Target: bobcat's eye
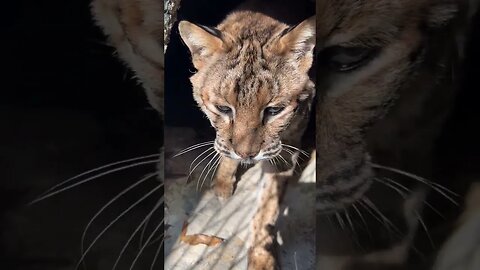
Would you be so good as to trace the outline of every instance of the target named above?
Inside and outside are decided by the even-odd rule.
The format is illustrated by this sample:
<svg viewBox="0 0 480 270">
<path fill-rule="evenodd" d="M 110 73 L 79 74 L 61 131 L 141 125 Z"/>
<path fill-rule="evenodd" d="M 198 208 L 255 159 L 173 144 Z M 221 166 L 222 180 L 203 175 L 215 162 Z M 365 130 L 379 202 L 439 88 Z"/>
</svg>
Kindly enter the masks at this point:
<svg viewBox="0 0 480 270">
<path fill-rule="evenodd" d="M 227 106 L 217 105 L 215 106 L 218 111 L 224 114 L 230 114 L 232 111 L 233 110 L 229 107 Z"/>
<path fill-rule="evenodd" d="M 335 71 L 340 72 L 345 72 L 353 70 L 357 68 L 366 64 L 376 56 L 379 51 L 377 48 L 351 47 L 334 46 L 329 48 L 325 49 L 322 55 L 324 63 L 326 64 Z"/>
<path fill-rule="evenodd" d="M 265 114 L 270 115 L 268 116 L 273 116 L 278 114 L 286 108 L 284 107 L 267 107 L 265 110 Z"/>
</svg>

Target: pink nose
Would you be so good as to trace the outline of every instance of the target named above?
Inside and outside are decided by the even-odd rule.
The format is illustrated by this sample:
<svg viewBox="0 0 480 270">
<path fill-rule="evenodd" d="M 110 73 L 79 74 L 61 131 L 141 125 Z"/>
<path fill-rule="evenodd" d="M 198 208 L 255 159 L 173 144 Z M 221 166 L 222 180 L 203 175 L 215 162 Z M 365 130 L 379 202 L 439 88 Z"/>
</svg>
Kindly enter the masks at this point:
<svg viewBox="0 0 480 270">
<path fill-rule="evenodd" d="M 243 159 L 253 159 L 258 153 L 258 151 L 238 151 L 236 152 L 238 156 L 239 156 Z"/>
</svg>

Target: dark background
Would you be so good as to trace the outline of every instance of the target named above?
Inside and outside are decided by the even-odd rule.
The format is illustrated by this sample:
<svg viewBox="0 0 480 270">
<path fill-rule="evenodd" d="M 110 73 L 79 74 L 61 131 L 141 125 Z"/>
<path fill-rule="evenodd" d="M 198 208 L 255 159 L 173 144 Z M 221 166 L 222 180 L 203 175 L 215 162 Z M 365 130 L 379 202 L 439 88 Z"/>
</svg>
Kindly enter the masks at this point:
<svg viewBox="0 0 480 270">
<path fill-rule="evenodd" d="M 78 173 L 110 162 L 148 154 L 156 153 L 163 140 L 160 121 L 156 112 L 149 107 L 142 90 L 132 78 L 132 74 L 113 56 L 113 49 L 103 44 L 105 38 L 91 20 L 87 1 L 48 1 L 20 0 L 3 3 L 1 11 L 1 45 L 2 81 L 0 89 L 0 264 L 2 269 L 70 269 L 79 257 L 80 235 L 88 221 L 100 207 L 121 190 L 148 172 L 153 171 L 154 167 L 142 167 L 115 174 L 81 186 L 28 208 L 27 203 L 49 187 Z M 439 173 L 450 174 L 463 174 L 477 177 L 480 157 L 479 97 L 480 28 L 474 27 L 473 39 L 468 48 L 467 66 L 462 89 L 455 103 L 455 109 L 438 143 L 439 164 L 444 164 Z M 183 68 L 190 60 L 185 47 L 178 38 L 178 33 L 173 29 L 171 44 L 166 56 L 166 112 L 166 123 L 179 126 L 196 124 L 204 128 L 208 123 L 192 101 L 191 90 L 184 80 L 194 71 Z M 108 269 L 131 232 L 153 205 L 155 198 L 151 198 L 119 222 L 98 244 L 87 258 L 89 269 Z M 238 1 L 203 1 L 185 0 L 192 8 L 180 11 L 180 17 L 208 25 L 215 25 Z M 146 183 L 145 185 L 111 207 L 90 231 L 97 233 L 121 211 L 151 188 L 156 183 Z M 120 266 L 129 267 L 133 252 L 129 252 Z M 208 11 L 209 17 L 195 15 Z M 174 105 L 176 113 L 168 113 Z M 88 241 L 96 234 L 89 233 Z M 145 258 L 145 262 L 148 266 L 151 259 Z"/>
<path fill-rule="evenodd" d="M 121 190 L 130 185 L 147 173 L 156 170 L 153 165 L 126 170 L 78 187 L 29 207 L 25 205 L 51 186 L 77 174 L 104 164 L 143 155 L 157 153 L 163 141 L 161 129 L 162 125 L 156 112 L 148 104 L 142 89 L 132 78 L 132 74 L 115 58 L 113 49 L 105 45 L 103 33 L 93 24 L 89 10 L 89 1 L 64 1 L 56 0 L 44 1 L 25 0 L 2 2 L 1 45 L 2 83 L 0 87 L 0 269 L 71 269 L 80 256 L 80 239 L 83 229 L 92 216 L 109 200 Z M 161 193 L 157 193 L 119 221 L 98 243 L 87 257 L 88 269 L 110 269 L 115 258 L 132 231 L 151 208 Z M 125 198 L 112 205 L 88 232 L 87 244 L 117 215 L 149 190 L 157 183 L 152 179 L 128 194 Z M 119 270 L 129 266 L 138 249 L 138 243 L 134 242 L 126 257 L 121 262 Z M 151 253 L 157 251 L 154 244 L 140 261 L 149 265 L 152 259 Z"/>
</svg>

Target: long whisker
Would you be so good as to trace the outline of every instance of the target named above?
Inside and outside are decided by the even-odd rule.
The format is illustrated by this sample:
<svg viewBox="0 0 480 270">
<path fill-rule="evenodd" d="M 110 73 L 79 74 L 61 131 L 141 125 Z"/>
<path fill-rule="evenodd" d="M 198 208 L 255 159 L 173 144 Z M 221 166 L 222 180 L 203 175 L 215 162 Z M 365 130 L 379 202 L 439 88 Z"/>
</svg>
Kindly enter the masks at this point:
<svg viewBox="0 0 480 270">
<path fill-rule="evenodd" d="M 180 151 L 171 158 L 174 158 L 187 153 L 196 149 L 210 145 L 214 144 L 214 142 L 212 141 L 207 141 L 209 142 L 204 142 L 193 145 L 186 148 Z"/>
<path fill-rule="evenodd" d="M 342 217 L 341 216 L 339 212 L 336 212 L 335 214 L 336 218 L 340 225 L 342 230 L 345 231 L 345 224 Z"/>
<path fill-rule="evenodd" d="M 432 247 L 433 248 L 435 248 L 435 244 L 432 238 L 431 237 L 430 233 L 427 226 L 426 225 L 420 214 L 416 211 L 414 211 L 418 221 L 419 221 L 425 232 L 427 236 Z"/>
<path fill-rule="evenodd" d="M 150 241 L 150 242 L 147 247 L 148 247 L 160 241 L 163 243 L 164 237 L 164 233 L 162 233 L 154 239 Z"/>
<path fill-rule="evenodd" d="M 75 269 L 78 269 L 88 253 L 101 236 L 111 227 L 122 217 L 125 215 L 136 206 L 162 187 L 162 185 L 159 185 L 146 194 L 129 207 L 107 225 L 94 239 L 81 256 L 81 257 L 76 266 Z M 163 204 L 163 197 L 160 199 Z"/>
<path fill-rule="evenodd" d="M 433 248 L 435 248 L 435 245 L 432 239 L 427 226 L 426 225 L 421 216 L 417 211 L 414 211 L 418 221 L 419 221 L 425 231 L 428 238 Z M 380 179 L 374 179 L 393 189 L 399 193 L 405 200 L 407 196 L 406 195 L 403 191 L 393 186 L 389 183 L 387 183 L 383 181 Z"/>
<path fill-rule="evenodd" d="M 113 169 L 93 176 L 68 186 L 47 194 L 36 199 L 28 205 L 32 205 L 46 199 L 63 192 L 71 189 L 82 184 L 86 183 L 101 177 L 115 172 L 124 170 L 130 168 L 151 164 L 158 163 L 158 160 L 154 160 L 152 161 L 148 161 L 140 162 Z"/>
<path fill-rule="evenodd" d="M 139 246 L 138 248 L 140 249 L 144 242 L 143 239 L 144 241 L 145 234 L 150 222 L 151 218 L 152 217 L 149 217 L 144 224 L 142 228 L 142 230 L 140 234 L 139 242 Z"/>
<path fill-rule="evenodd" d="M 150 218 L 151 218 L 155 211 L 157 211 L 160 206 L 161 206 L 163 202 L 163 198 L 162 197 L 155 205 L 147 215 L 142 221 L 136 228 L 124 245 L 121 250 L 114 263 L 112 270 L 115 270 L 117 267 L 119 262 L 127 248 L 135 236 L 138 232 Z M 160 224 L 163 224 L 164 220 L 163 218 Z M 148 244 L 148 239 L 147 242 Z"/>
<path fill-rule="evenodd" d="M 290 166 L 291 164 L 287 162 L 287 161 L 283 156 L 279 155 L 277 156 L 286 164 L 284 165 Z"/>
<path fill-rule="evenodd" d="M 372 239 L 372 236 L 367 223 L 365 219 L 364 218 L 364 217 L 361 212 L 358 208 L 354 202 L 352 205 L 352 206 L 362 221 L 362 222 L 364 225 L 370 240 Z"/>
<path fill-rule="evenodd" d="M 83 231 L 81 239 L 81 254 L 85 253 L 84 252 L 84 246 L 86 235 L 88 230 L 101 213 L 103 213 L 107 207 L 108 207 L 128 192 L 153 177 L 158 175 L 158 173 L 153 173 L 146 176 L 127 188 L 123 190 L 103 206 L 90 220 Z"/>
<path fill-rule="evenodd" d="M 356 244 L 356 245 L 362 249 L 363 249 L 363 246 L 360 244 L 357 232 L 356 231 L 355 226 L 354 226 L 348 210 L 347 207 L 344 211 L 347 221 L 351 229 L 352 234 L 353 236 L 353 240 Z"/>
<path fill-rule="evenodd" d="M 383 177 L 383 179 L 396 186 L 404 190 L 409 193 L 413 192 L 408 188 L 400 183 L 392 179 Z M 446 217 L 437 209 L 431 205 L 428 201 L 424 200 L 424 204 L 426 205 L 433 211 L 438 215 L 444 219 L 446 219 Z"/>
<path fill-rule="evenodd" d="M 290 153 L 290 155 L 293 160 L 293 157 L 295 154 L 293 151 L 287 148 L 282 148 L 283 151 L 286 151 L 289 155 Z M 304 160 L 300 155 L 296 156 L 299 158 L 297 159 L 296 157 L 295 161 L 296 165 L 300 168 L 301 168 L 300 163 L 299 164 L 298 159 L 302 160 L 303 162 Z"/>
<path fill-rule="evenodd" d="M 287 148 L 283 148 L 282 146 L 282 150 L 287 152 L 288 153 L 292 156 L 296 155 L 294 154 L 296 153 L 291 150 L 292 149 Z M 303 157 L 300 155 L 298 155 L 298 159 L 299 159 L 303 161 L 305 161 L 304 157 Z M 298 165 L 298 161 L 296 161 L 297 163 Z"/>
<path fill-rule="evenodd" d="M 163 221 L 158 224 L 148 238 L 147 237 L 146 243 L 145 243 L 137 254 L 130 266 L 129 270 L 132 270 L 134 267 L 136 263 L 147 246 L 150 241 L 151 241 L 155 234 L 161 227 L 163 223 Z"/>
<path fill-rule="evenodd" d="M 209 174 L 219 161 L 220 161 L 221 157 L 222 156 L 218 155 L 214 162 L 205 175 L 203 180 L 200 186 L 200 189 L 202 189 L 204 183 Z M 200 182 L 200 179 L 199 180 Z"/>
<path fill-rule="evenodd" d="M 365 209 L 370 212 L 369 209 L 373 210 L 383 221 L 382 223 L 387 227 L 385 228 L 390 228 L 390 227 L 396 231 L 397 233 L 401 235 L 401 231 L 381 212 L 368 198 L 364 198 L 360 201 L 362 202 L 366 205 Z M 375 217 L 377 216 L 375 215 L 371 214 Z"/>
<path fill-rule="evenodd" d="M 297 168 L 296 168 L 294 163 L 292 161 L 292 164 L 285 159 L 282 155 L 278 155 L 279 159 L 281 159 L 285 164 L 288 168 L 292 167 L 294 168 L 294 172 L 296 173 L 298 172 Z M 299 169 L 300 167 L 297 160 L 296 165 L 297 163 L 298 167 Z M 284 147 L 283 149 L 285 149 Z"/>
<path fill-rule="evenodd" d="M 383 220 L 384 220 L 393 228 L 399 233 L 400 233 L 400 230 L 384 215 L 375 205 L 371 200 L 367 198 L 363 198 L 362 201 L 363 201 L 373 210 L 380 216 L 381 216 Z"/>
<path fill-rule="evenodd" d="M 208 167 L 207 175 L 205 176 L 208 176 L 208 173 L 211 169 L 212 168 L 211 165 L 214 160 L 216 160 L 216 157 L 220 154 L 216 153 L 214 154 L 210 160 L 206 165 L 201 172 L 201 173 L 197 182 L 197 186 L 196 187 L 198 193 L 200 182 L 201 180 L 203 175 L 207 169 Z"/>
<path fill-rule="evenodd" d="M 209 153 L 208 152 L 213 150 L 214 151 L 216 150 L 212 147 L 210 147 L 204 151 L 195 158 L 191 163 L 189 168 L 189 172 L 193 171 L 192 170 L 192 168 L 197 160 L 202 157 L 205 153 Z"/>
<path fill-rule="evenodd" d="M 282 143 L 282 146 L 288 147 L 294 150 L 298 151 L 303 154 L 307 157 L 309 157 L 309 154 L 305 151 L 296 147 L 294 147 L 294 146 Z"/>
<path fill-rule="evenodd" d="M 207 155 L 201 160 L 197 163 L 195 167 L 192 168 L 194 169 L 191 169 L 187 177 L 188 180 L 192 174 L 199 165 L 203 163 L 206 159 L 210 157 L 211 155 L 216 154 L 216 152 L 214 149 L 213 152 L 212 152 Z"/>
<path fill-rule="evenodd" d="M 278 166 L 277 161 L 278 163 L 278 158 L 279 157 L 275 156 L 269 159 L 272 161 L 272 162 L 274 166 L 276 171 L 278 171 Z"/>
<path fill-rule="evenodd" d="M 347 209 L 345 209 L 345 214 L 347 221 L 348 222 L 351 229 L 355 236 L 356 238 L 356 232 L 351 219 L 349 213 Z"/>
<path fill-rule="evenodd" d="M 217 170 L 220 165 L 221 161 L 222 161 L 223 157 L 220 155 L 219 159 L 212 174 L 210 180 L 210 184 L 213 180 L 214 175 L 215 176 Z"/>
<path fill-rule="evenodd" d="M 381 165 L 377 164 L 372 164 L 372 167 L 379 169 L 382 169 L 406 176 L 412 179 L 416 180 L 429 186 L 436 191 L 442 195 L 453 203 L 458 206 L 458 203 L 453 199 L 445 193 L 448 193 L 454 196 L 458 197 L 461 196 L 451 190 L 437 183 L 433 182 L 429 180 L 413 174 L 394 168 Z"/>
<path fill-rule="evenodd" d="M 156 252 L 151 265 L 150 270 L 153 270 L 156 262 L 160 253 L 161 249 L 161 248 L 163 245 L 163 233 L 161 236 L 162 241 L 161 239 L 161 242 L 159 244 Z M 153 244 L 156 241 L 152 241 Z"/>
<path fill-rule="evenodd" d="M 119 161 L 118 161 L 101 166 L 84 172 L 68 179 L 60 183 L 55 185 L 44 192 L 39 196 L 42 196 L 52 191 L 61 186 L 79 178 L 85 175 L 105 169 L 113 166 L 122 164 L 135 161 L 149 158 L 158 157 L 161 155 L 159 154 L 149 154 L 151 155 L 147 155 L 133 158 L 125 160 Z"/>
</svg>

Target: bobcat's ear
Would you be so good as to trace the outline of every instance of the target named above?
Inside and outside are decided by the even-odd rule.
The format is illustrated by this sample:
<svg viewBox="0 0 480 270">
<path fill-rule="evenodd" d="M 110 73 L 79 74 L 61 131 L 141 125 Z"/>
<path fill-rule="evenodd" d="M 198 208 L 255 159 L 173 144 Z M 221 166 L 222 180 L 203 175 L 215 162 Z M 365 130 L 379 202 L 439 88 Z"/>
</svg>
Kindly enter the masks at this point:
<svg viewBox="0 0 480 270">
<path fill-rule="evenodd" d="M 204 26 L 196 25 L 187 21 L 182 21 L 178 24 L 180 35 L 182 39 L 188 47 L 192 56 L 192 61 L 194 66 L 197 70 L 202 68 L 209 57 L 210 57 L 216 53 L 222 51 L 224 48 L 224 43 L 222 39 L 222 35 L 220 31 L 215 28 L 208 27 Z"/>
<path fill-rule="evenodd" d="M 277 53 L 285 55 L 289 59 L 298 63 L 299 68 L 306 73 L 310 69 L 313 59 L 313 51 L 316 41 L 316 32 L 315 17 L 313 16 L 293 27 L 285 29 L 281 34 L 278 45 Z"/>
</svg>

